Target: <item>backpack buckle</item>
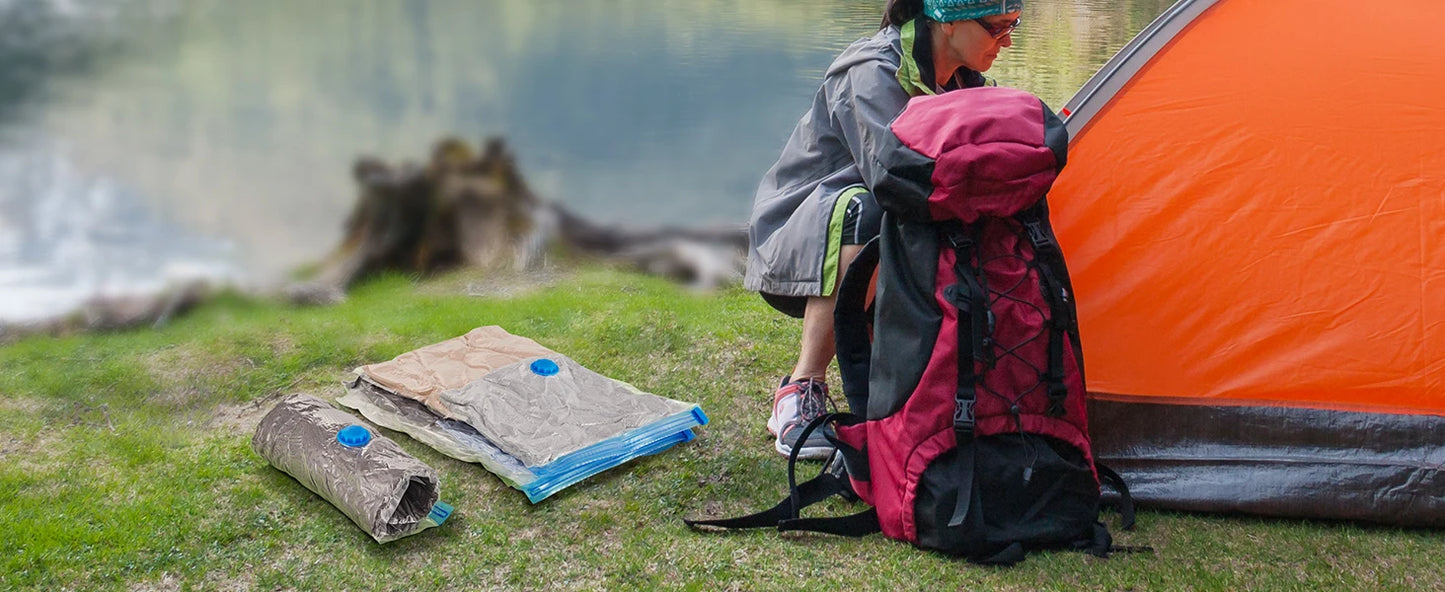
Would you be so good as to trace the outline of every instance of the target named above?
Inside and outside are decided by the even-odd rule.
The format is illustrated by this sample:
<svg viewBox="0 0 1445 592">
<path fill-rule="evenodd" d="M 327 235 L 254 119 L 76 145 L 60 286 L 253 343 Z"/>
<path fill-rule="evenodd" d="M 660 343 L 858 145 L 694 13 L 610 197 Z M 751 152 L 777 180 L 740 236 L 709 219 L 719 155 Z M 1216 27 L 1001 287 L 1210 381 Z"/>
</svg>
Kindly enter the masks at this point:
<svg viewBox="0 0 1445 592">
<path fill-rule="evenodd" d="M 968 388 L 966 394 L 962 389 L 956 397 L 956 403 L 953 418 L 953 424 L 956 431 L 971 433 L 975 426 L 975 421 L 974 408 L 975 402 L 973 390 Z"/>
<path fill-rule="evenodd" d="M 1029 239 L 1036 250 L 1056 247 L 1053 237 L 1044 231 L 1042 220 L 1035 219 L 1025 220 L 1023 224 Z"/>
<path fill-rule="evenodd" d="M 1051 417 L 1063 417 L 1066 413 L 1064 403 L 1069 392 L 1061 377 L 1056 381 L 1051 380 L 1048 384 L 1047 389 L 1049 402 L 1045 414 Z"/>
<path fill-rule="evenodd" d="M 948 240 L 951 246 L 954 250 L 959 251 L 970 249 L 974 246 L 974 242 L 971 237 L 969 237 L 961 233 L 950 232 L 948 235 Z"/>
<path fill-rule="evenodd" d="M 956 308 L 965 313 L 970 312 L 969 303 L 965 287 L 960 284 L 951 284 L 945 287 L 943 295 L 946 300 L 953 304 Z"/>
<path fill-rule="evenodd" d="M 972 236 L 964 230 L 961 223 L 955 221 L 943 225 L 943 233 L 950 246 L 957 251 L 961 251 L 973 248 L 976 244 Z"/>
</svg>

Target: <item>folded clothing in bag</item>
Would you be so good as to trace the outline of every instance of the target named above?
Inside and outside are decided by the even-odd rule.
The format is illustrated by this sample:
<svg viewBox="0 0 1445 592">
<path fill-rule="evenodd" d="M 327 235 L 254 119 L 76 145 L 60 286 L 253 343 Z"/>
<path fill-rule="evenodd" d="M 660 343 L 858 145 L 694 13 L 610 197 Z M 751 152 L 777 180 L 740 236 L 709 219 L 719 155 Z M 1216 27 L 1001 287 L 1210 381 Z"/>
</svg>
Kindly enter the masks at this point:
<svg viewBox="0 0 1445 592">
<path fill-rule="evenodd" d="M 389 362 L 362 367 L 339 403 L 357 410 L 373 422 L 406 433 L 456 459 L 479 463 L 536 502 L 584 478 L 640 456 L 652 454 L 694 438 L 692 428 L 708 422 L 700 407 L 646 393 L 626 384 L 588 370 L 573 360 L 496 327 L 482 327 L 466 335 L 404 354 Z"/>
<path fill-rule="evenodd" d="M 439 400 L 441 392 L 462 386 L 487 375 L 497 368 L 515 363 L 523 359 L 549 355 L 555 353 L 530 339 L 513 335 L 498 326 L 487 326 L 474 329 L 466 334 L 402 354 L 387 362 L 363 366 L 356 371 L 384 389 L 421 402 L 437 414 L 446 417 L 451 416 L 450 410 Z"/>
<path fill-rule="evenodd" d="M 379 542 L 384 543 L 442 523 L 451 514 L 451 506 L 438 501 L 438 480 L 434 470 L 405 452 L 391 440 L 375 434 L 356 417 L 334 408 L 319 398 L 295 393 L 278 403 L 261 421 L 252 440 L 252 448 L 270 463 L 328 501 Z"/>
</svg>

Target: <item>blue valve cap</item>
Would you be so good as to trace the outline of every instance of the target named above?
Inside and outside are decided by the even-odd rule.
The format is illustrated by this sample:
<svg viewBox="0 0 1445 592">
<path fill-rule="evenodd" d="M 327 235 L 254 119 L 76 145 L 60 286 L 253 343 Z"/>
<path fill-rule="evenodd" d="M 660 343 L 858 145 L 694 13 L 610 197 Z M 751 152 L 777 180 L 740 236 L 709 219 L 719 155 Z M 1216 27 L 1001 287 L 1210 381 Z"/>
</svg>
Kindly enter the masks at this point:
<svg viewBox="0 0 1445 592">
<path fill-rule="evenodd" d="M 372 434 L 368 429 L 360 425 L 350 425 L 338 431 L 337 436 L 338 442 L 345 446 L 354 448 L 366 446 L 372 440 Z"/>
<path fill-rule="evenodd" d="M 542 376 L 552 376 L 557 374 L 560 370 L 558 364 L 552 360 L 544 358 L 534 361 L 529 368 L 536 374 Z"/>
</svg>

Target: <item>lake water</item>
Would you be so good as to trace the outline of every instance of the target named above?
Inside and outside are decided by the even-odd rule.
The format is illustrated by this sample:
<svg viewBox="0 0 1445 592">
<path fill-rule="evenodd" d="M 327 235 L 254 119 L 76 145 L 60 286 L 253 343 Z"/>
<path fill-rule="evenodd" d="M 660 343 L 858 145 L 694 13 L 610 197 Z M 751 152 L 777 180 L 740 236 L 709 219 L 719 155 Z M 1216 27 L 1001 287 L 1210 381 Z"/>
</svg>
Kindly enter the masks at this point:
<svg viewBox="0 0 1445 592">
<path fill-rule="evenodd" d="M 355 197 L 349 165 L 359 154 L 420 161 L 434 141 L 450 134 L 474 140 L 505 135 L 533 189 L 600 221 L 634 224 L 745 222 L 754 189 L 818 86 L 823 70 L 840 49 L 877 29 L 881 0 L 0 0 L 0 323 L 32 320 L 63 313 L 91 296 L 151 291 L 173 281 L 199 276 L 246 284 L 264 283 L 334 247 Z M 1159 0 L 1032 0 L 1008 49 L 989 73 L 1002 84 L 1030 90 L 1058 109 L 1108 58 L 1171 3 Z"/>
</svg>

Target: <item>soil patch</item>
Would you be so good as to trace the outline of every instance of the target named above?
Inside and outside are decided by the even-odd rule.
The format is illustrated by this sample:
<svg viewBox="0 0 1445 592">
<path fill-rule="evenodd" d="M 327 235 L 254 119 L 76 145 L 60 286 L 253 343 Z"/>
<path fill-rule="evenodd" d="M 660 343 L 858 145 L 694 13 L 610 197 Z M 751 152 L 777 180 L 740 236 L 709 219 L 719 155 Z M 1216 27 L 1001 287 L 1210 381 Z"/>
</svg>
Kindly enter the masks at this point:
<svg viewBox="0 0 1445 592">
<path fill-rule="evenodd" d="M 269 395 L 239 404 L 221 404 L 216 407 L 207 423 L 207 427 L 214 432 L 237 434 L 250 434 L 254 433 L 260 421 L 287 392 L 278 391 Z"/>
</svg>

